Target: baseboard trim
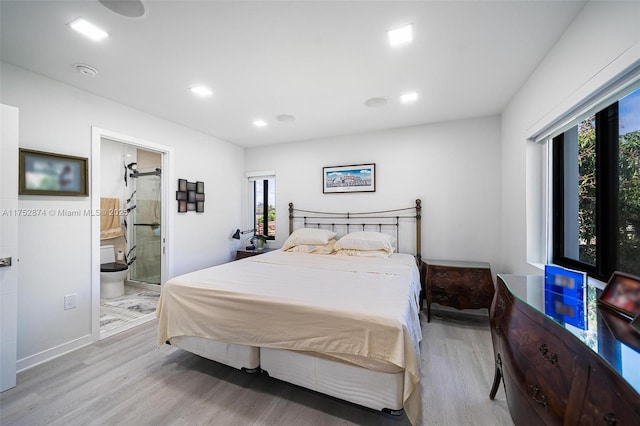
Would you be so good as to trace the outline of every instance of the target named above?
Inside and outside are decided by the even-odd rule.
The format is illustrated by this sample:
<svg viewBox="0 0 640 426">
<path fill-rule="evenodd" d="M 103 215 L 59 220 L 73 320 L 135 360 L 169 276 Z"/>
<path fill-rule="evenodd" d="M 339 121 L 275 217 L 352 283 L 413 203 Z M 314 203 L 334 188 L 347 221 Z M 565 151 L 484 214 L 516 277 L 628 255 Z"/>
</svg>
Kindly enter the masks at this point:
<svg viewBox="0 0 640 426">
<path fill-rule="evenodd" d="M 16 374 L 41 364 L 49 361 L 93 343 L 91 334 L 82 337 L 66 343 L 19 360 L 16 363 Z M 127 330 L 136 326 L 146 323 L 155 319 L 155 313 L 150 313 L 135 320 L 131 321 L 120 327 L 100 334 L 100 340 Z"/>
<path fill-rule="evenodd" d="M 18 373 L 54 359 L 88 345 L 92 343 L 92 337 L 90 334 L 55 347 L 21 359 L 16 362 L 16 369 Z"/>
</svg>

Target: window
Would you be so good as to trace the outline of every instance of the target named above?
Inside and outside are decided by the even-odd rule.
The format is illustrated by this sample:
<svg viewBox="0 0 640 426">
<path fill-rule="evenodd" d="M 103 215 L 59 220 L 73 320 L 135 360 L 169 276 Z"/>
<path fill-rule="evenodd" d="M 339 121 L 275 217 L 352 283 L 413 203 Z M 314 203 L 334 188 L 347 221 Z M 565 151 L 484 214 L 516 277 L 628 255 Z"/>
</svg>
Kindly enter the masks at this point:
<svg viewBox="0 0 640 426">
<path fill-rule="evenodd" d="M 275 189 L 275 176 L 266 176 L 264 177 L 254 177 L 250 179 L 253 190 L 253 228 L 256 230 L 254 235 L 265 235 L 269 241 L 275 239 L 276 233 Z"/>
<path fill-rule="evenodd" d="M 587 117 L 553 139 L 553 263 L 582 270 L 599 279 L 607 281 L 612 272 L 617 270 L 640 276 L 640 89 L 636 89 L 616 102 Z"/>
</svg>

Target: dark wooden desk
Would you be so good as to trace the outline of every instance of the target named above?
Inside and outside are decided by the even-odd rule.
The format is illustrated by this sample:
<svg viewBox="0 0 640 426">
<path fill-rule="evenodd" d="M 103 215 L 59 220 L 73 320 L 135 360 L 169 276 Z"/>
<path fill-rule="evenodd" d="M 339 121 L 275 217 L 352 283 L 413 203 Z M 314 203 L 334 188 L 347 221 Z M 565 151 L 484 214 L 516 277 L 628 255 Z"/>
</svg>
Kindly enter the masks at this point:
<svg viewBox="0 0 640 426">
<path fill-rule="evenodd" d="M 586 425 L 640 425 L 640 335 L 632 331 L 629 322 L 597 306 L 598 289 L 587 287 L 586 304 L 546 290 L 542 276 L 498 275 L 496 290 L 490 313 L 491 330 L 495 359 L 495 377 L 490 393 L 491 400 L 503 382 L 511 417 L 516 425 L 547 424 Z"/>
</svg>

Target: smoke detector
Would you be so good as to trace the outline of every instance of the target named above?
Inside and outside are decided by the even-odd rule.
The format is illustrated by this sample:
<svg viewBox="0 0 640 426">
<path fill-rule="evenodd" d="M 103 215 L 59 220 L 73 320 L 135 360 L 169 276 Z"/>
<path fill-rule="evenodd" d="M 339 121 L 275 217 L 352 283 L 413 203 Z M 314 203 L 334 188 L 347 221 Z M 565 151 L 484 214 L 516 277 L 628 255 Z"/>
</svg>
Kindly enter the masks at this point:
<svg viewBox="0 0 640 426">
<path fill-rule="evenodd" d="M 294 122 L 296 119 L 296 117 L 292 115 L 287 114 L 277 115 L 276 119 L 281 122 Z"/>
<path fill-rule="evenodd" d="M 95 68 L 85 64 L 75 64 L 77 71 L 83 75 L 91 77 L 94 77 L 98 72 L 99 71 Z"/>
<path fill-rule="evenodd" d="M 387 104 L 387 99 L 382 97 L 376 97 L 368 99 L 364 104 L 368 107 L 376 108 L 377 107 L 381 107 Z"/>
</svg>

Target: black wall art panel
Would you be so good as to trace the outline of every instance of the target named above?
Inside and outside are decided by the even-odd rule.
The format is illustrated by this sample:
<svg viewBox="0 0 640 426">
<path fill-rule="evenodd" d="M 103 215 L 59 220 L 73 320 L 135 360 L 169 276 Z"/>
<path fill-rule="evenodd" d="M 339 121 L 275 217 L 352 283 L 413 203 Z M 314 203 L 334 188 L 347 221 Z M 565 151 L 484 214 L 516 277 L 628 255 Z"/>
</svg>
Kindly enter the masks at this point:
<svg viewBox="0 0 640 426">
<path fill-rule="evenodd" d="M 185 179 L 178 179 L 178 189 L 176 192 L 176 199 L 178 203 L 178 213 L 185 213 L 189 211 L 195 211 L 196 213 L 200 213 L 204 212 L 204 203 L 205 199 L 204 186 L 204 182 L 199 181 L 195 182 L 189 182 Z"/>
</svg>

